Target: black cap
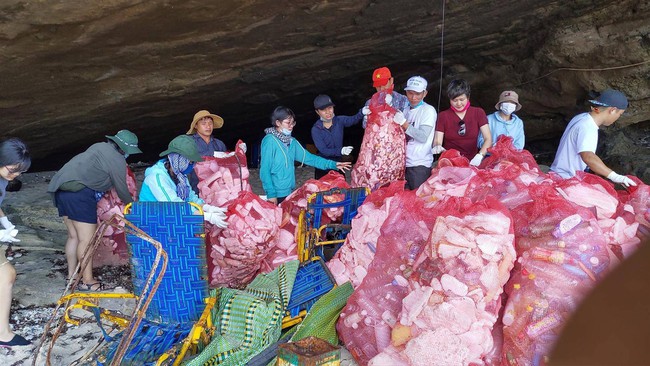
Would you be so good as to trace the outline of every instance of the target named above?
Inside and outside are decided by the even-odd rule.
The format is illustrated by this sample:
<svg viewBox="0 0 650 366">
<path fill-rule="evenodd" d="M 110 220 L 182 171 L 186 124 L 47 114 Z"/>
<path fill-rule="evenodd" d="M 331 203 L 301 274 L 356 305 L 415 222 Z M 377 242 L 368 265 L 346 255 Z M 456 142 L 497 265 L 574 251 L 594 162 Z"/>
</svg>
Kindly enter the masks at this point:
<svg viewBox="0 0 650 366">
<path fill-rule="evenodd" d="M 334 104 L 329 96 L 321 94 L 317 96 L 314 100 L 314 108 L 319 110 L 322 109 L 326 108 L 330 106 L 334 106 L 336 104 Z"/>
</svg>

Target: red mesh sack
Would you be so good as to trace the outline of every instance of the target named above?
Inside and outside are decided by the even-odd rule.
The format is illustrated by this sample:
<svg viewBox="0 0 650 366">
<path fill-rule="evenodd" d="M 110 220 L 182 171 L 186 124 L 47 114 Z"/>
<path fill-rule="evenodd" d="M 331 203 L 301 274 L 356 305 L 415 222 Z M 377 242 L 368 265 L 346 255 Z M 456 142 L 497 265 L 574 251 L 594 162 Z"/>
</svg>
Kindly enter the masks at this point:
<svg viewBox="0 0 650 366">
<path fill-rule="evenodd" d="M 522 169 L 531 170 L 535 170 L 539 173 L 540 171 L 537 163 L 533 156 L 529 151 L 524 149 L 520 150 L 514 147 L 512 137 L 505 135 L 500 135 L 496 144 L 489 148 L 488 151 L 490 155 L 483 160 L 479 167 L 482 168 L 493 168 L 502 161 L 506 161 L 521 166 Z"/>
<path fill-rule="evenodd" d="M 126 264 L 128 257 L 128 250 L 124 233 L 121 229 L 108 226 L 101 240 L 101 244 L 97 249 L 93 261 L 93 267 L 99 267 L 105 265 L 113 265 Z M 109 219 L 115 214 L 123 217 L 125 204 L 122 202 L 114 188 L 104 194 L 97 204 L 97 210 L 98 224 Z M 135 175 L 127 165 L 126 183 L 129 191 L 134 200 L 137 200 L 137 188 Z"/>
<path fill-rule="evenodd" d="M 199 191 L 199 197 L 209 204 L 214 206 L 223 207 L 231 200 L 236 198 L 243 191 L 252 191 L 251 187 L 248 181 L 249 175 L 245 153 L 239 148 L 241 140 L 238 140 L 236 151 L 227 153 L 220 153 L 218 157 L 203 157 L 204 161 L 196 163 L 194 169 L 199 179 L 198 187 Z"/>
<path fill-rule="evenodd" d="M 279 231 L 279 226 L 281 219 L 281 209 L 275 205 L 264 200 L 251 192 L 244 191 L 239 194 L 237 198 L 228 203 L 227 218 L 228 228 L 220 229 L 206 222 L 207 229 L 206 242 L 208 248 L 210 283 L 211 287 L 243 288 L 251 282 L 260 269 L 263 260 L 274 247 Z"/>
<path fill-rule="evenodd" d="M 327 191 L 334 188 L 338 188 L 345 189 L 349 188 L 344 176 L 337 172 L 331 171 L 318 180 L 314 179 L 309 179 L 300 187 L 289 195 L 280 205 L 282 212 L 282 220 L 280 224 L 280 234 L 274 250 L 266 257 L 262 266 L 262 272 L 268 272 L 274 269 L 281 264 L 291 260 L 297 259 L 297 246 L 296 241 L 298 218 L 301 211 L 307 208 L 308 199 L 312 194 L 323 191 Z M 343 207 L 325 209 L 322 217 L 321 224 L 326 224 L 331 222 L 335 222 L 341 219 L 343 212 Z M 345 197 L 341 194 L 336 194 L 324 197 L 324 202 L 329 203 L 342 201 Z"/>
<path fill-rule="evenodd" d="M 609 270 L 608 240 L 602 231 L 592 210 L 575 204 L 565 199 L 552 184 L 542 184 L 529 192 L 533 200 L 512 211 L 515 224 L 518 263 L 506 288 L 509 295 L 503 317 L 504 331 L 503 364 L 534 364 L 542 362 L 548 354 L 562 327 L 583 297 Z"/>
<path fill-rule="evenodd" d="M 437 165 L 437 168 L 449 167 L 453 166 L 458 167 L 469 167 L 469 160 L 460 154 L 460 152 L 454 149 L 446 150 L 440 155 Z"/>
<path fill-rule="evenodd" d="M 383 91 L 375 93 L 371 99 L 369 106 L 372 114 L 369 115 L 358 158 L 351 172 L 351 186 L 356 187 L 365 187 L 375 190 L 381 186 L 396 180 L 404 180 L 405 162 L 405 138 L 404 131 L 397 124 L 393 123 L 393 117 L 397 111 L 385 102 L 387 92 Z"/>
<path fill-rule="evenodd" d="M 404 191 L 405 181 L 397 181 L 378 189 L 367 196 L 362 205 L 358 208 L 356 216 L 351 220 L 351 230 L 347 235 L 344 243 L 331 260 L 326 263 L 338 285 L 350 281 L 355 288 L 359 285 L 367 273 L 367 269 L 374 258 L 377 242 L 380 235 L 380 230 L 390 210 L 393 196 Z"/>
</svg>

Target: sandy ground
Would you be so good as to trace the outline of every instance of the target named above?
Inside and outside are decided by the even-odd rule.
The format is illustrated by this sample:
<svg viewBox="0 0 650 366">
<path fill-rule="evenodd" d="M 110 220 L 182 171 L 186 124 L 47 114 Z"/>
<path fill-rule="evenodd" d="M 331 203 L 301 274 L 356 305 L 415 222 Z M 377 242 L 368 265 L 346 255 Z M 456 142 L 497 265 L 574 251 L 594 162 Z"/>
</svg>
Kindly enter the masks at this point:
<svg viewBox="0 0 650 366">
<path fill-rule="evenodd" d="M 18 237 L 21 241 L 13 246 L 14 255 L 12 262 L 18 273 L 14 288 L 11 315 L 11 323 L 15 332 L 37 344 L 43 332 L 44 326 L 53 314 L 56 303 L 65 290 L 67 269 L 64 253 L 66 230 L 64 225 L 51 201 L 50 195 L 46 193 L 47 184 L 54 172 L 26 173 L 19 178 L 24 184 L 19 192 L 8 192 L 2 208 L 19 231 Z M 78 326 L 66 325 L 52 350 L 50 360 L 52 365 L 68 365 L 82 356 L 99 340 L 101 333 L 96 324 L 89 323 Z M 49 343 L 41 347 L 40 355 L 35 355 L 36 345 L 22 347 L 0 348 L 0 365 L 31 365 L 36 356 L 36 365 L 45 365 L 45 356 Z M 131 287 L 129 275 L 124 273 L 126 268 L 114 267 L 103 267 L 96 270 L 99 278 L 116 292 L 127 292 Z M 296 178 L 298 186 L 313 176 L 313 168 L 296 168 Z M 263 194 L 257 171 L 251 170 L 250 182 L 255 193 Z M 342 365 L 356 365 L 349 353 L 342 348 Z M 114 308 L 127 312 L 133 303 L 125 302 L 113 302 Z M 142 165 L 131 165 L 139 179 L 144 169 Z"/>
</svg>

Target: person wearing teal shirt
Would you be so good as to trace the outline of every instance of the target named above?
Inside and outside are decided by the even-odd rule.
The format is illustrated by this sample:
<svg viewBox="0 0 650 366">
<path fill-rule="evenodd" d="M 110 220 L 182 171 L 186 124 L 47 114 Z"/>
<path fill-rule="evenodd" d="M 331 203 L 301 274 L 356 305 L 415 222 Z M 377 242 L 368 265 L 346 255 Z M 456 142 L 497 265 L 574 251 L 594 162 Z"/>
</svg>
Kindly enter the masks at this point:
<svg viewBox="0 0 650 366">
<path fill-rule="evenodd" d="M 286 107 L 277 106 L 271 116 L 272 126 L 264 130 L 266 136 L 262 139 L 261 148 L 260 179 L 268 201 L 279 204 L 295 189 L 295 176 L 294 161 L 321 169 L 338 169 L 344 171 L 350 169 L 351 162 L 336 162 L 332 160 L 328 160 L 310 153 L 295 139 L 290 136 L 296 124 L 294 111 Z"/>
</svg>

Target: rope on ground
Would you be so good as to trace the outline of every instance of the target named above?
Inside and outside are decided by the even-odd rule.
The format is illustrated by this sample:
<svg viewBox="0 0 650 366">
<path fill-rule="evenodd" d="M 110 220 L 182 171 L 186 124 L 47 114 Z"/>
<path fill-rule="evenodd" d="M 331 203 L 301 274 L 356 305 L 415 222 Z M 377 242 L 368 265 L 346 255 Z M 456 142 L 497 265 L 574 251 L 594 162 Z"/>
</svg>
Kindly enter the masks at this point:
<svg viewBox="0 0 650 366">
<path fill-rule="evenodd" d="M 580 72 L 593 71 L 604 71 L 620 69 L 629 68 L 639 66 L 645 64 L 650 63 L 650 60 L 646 60 L 641 62 L 619 66 L 610 67 L 602 68 L 574 68 L 566 67 L 558 68 L 536 78 L 517 85 L 516 86 L 520 86 L 528 84 L 546 77 L 556 72 L 561 71 L 576 71 Z"/>
</svg>

